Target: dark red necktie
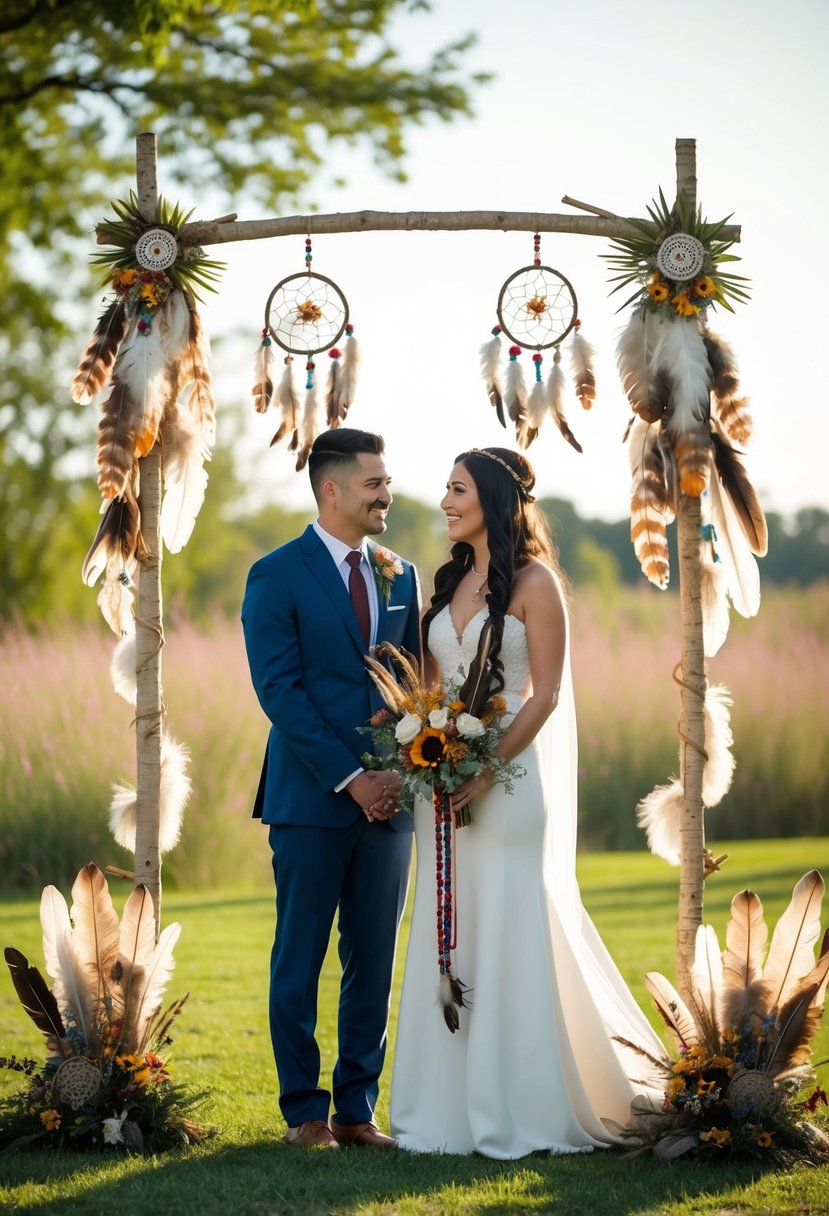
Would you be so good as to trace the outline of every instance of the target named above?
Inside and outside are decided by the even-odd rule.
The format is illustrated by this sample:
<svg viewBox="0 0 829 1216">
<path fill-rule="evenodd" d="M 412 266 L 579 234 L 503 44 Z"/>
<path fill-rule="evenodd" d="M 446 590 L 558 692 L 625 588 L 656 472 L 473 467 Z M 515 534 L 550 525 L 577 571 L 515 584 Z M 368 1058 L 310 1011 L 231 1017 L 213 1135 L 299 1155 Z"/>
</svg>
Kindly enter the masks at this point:
<svg viewBox="0 0 829 1216">
<path fill-rule="evenodd" d="M 360 569 L 362 555 L 362 551 L 352 551 L 347 555 L 346 560 L 350 567 L 348 583 L 350 595 L 358 626 L 365 642 L 366 650 L 370 648 L 371 622 L 367 587 Z"/>
</svg>

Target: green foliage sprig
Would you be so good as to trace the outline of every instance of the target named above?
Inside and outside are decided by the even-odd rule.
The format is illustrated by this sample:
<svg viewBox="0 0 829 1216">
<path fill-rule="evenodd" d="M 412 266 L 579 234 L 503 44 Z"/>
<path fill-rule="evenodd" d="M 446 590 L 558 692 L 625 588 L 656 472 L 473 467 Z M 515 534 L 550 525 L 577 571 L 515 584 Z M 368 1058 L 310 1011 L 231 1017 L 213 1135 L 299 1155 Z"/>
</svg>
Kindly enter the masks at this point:
<svg viewBox="0 0 829 1216">
<path fill-rule="evenodd" d="M 749 299 L 746 277 L 723 270 L 724 264 L 741 260 L 738 255 L 728 253 L 734 242 L 721 239 L 721 233 L 731 217 L 712 223 L 702 217 L 700 208 L 695 213 L 686 197 L 680 193 L 673 208 L 669 206 L 660 187 L 659 196 L 647 209 L 651 220 L 627 220 L 638 233 L 611 241 L 611 253 L 602 255 L 616 273 L 609 280 L 617 283 L 610 295 L 636 283 L 636 290 L 620 306 L 619 311 L 631 304 L 638 309 L 661 311 L 671 317 L 696 315 L 706 308 L 718 305 L 733 313 L 730 301 L 745 302 Z M 693 236 L 704 248 L 703 266 L 691 281 L 665 277 L 658 268 L 657 259 L 660 247 L 669 236 L 680 232 Z"/>
</svg>

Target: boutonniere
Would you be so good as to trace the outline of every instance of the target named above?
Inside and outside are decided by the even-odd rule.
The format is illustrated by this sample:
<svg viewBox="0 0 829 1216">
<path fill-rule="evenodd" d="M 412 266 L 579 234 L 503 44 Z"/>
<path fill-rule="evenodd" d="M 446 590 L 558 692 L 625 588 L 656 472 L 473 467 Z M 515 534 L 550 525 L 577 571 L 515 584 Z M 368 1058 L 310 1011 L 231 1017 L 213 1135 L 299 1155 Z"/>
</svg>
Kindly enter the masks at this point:
<svg viewBox="0 0 829 1216">
<path fill-rule="evenodd" d="M 377 546 L 374 551 L 374 572 L 378 590 L 387 605 L 390 599 L 392 584 L 396 576 L 403 573 L 403 565 L 399 558 L 391 551 L 383 547 Z"/>
</svg>

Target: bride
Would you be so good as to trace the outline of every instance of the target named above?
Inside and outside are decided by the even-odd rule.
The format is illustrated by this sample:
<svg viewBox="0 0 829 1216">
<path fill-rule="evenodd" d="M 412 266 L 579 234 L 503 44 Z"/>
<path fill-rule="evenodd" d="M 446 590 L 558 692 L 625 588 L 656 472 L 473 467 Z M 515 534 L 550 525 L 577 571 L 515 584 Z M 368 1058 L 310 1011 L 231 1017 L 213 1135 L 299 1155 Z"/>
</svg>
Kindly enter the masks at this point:
<svg viewBox="0 0 829 1216">
<path fill-rule="evenodd" d="M 458 457 L 441 504 L 452 543 L 450 560 L 437 572 L 433 597 L 423 619 L 424 651 L 435 670 L 448 684 L 461 668 L 468 675 L 486 619 L 494 625 L 491 692 L 501 692 L 513 717 L 496 750 L 526 770 L 509 796 L 489 772 L 466 782 L 451 796 L 454 809 L 470 806 L 472 824 L 455 832 L 456 945 L 453 972 L 469 989 L 457 1032 L 450 1035 L 436 997 L 434 811 L 424 799 L 414 809 L 418 860 L 412 925 L 402 991 L 391 1093 L 391 1128 L 403 1149 L 517 1158 L 537 1150 L 580 1152 L 611 1141 L 602 1117 L 626 1123 L 641 1067 L 612 1037 L 617 1034 L 661 1055 L 661 1044 L 631 995 L 582 906 L 575 875 L 577 776 L 575 718 L 569 659 L 567 610 L 549 532 L 531 494 L 535 475 L 524 456 L 504 448 L 472 449 Z"/>
</svg>

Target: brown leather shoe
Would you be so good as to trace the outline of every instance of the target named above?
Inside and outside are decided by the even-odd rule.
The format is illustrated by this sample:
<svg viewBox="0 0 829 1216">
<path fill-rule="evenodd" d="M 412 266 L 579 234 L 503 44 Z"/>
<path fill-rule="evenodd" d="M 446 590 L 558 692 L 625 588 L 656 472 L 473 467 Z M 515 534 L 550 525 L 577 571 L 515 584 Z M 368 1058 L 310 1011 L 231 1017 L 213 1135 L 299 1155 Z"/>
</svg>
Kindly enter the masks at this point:
<svg viewBox="0 0 829 1216">
<path fill-rule="evenodd" d="M 325 1120 L 309 1120 L 295 1127 L 289 1127 L 283 1137 L 283 1143 L 292 1147 L 315 1148 L 313 1147 L 337 1149 L 339 1146 Z"/>
<path fill-rule="evenodd" d="M 340 1146 L 370 1147 L 380 1149 L 396 1149 L 398 1145 L 396 1139 L 381 1132 L 373 1122 L 366 1122 L 355 1125 L 342 1125 L 332 1121 L 331 1130 L 334 1138 Z"/>
</svg>

